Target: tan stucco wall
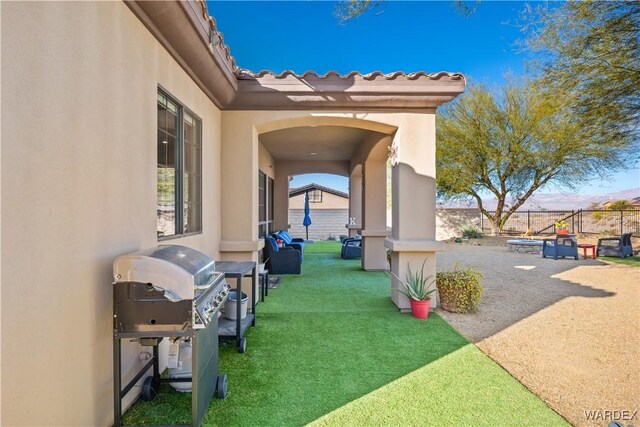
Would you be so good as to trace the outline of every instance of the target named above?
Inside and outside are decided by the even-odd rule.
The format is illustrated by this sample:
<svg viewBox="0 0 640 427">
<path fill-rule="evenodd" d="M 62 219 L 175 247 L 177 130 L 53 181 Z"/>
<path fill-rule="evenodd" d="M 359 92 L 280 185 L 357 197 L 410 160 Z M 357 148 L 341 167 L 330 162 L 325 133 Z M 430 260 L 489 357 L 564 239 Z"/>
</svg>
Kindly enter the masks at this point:
<svg viewBox="0 0 640 427">
<path fill-rule="evenodd" d="M 259 149 L 258 156 L 259 154 L 258 165 L 259 169 L 272 179 L 275 178 L 275 161 L 269 152 L 265 148 L 262 144 L 258 144 Z"/>
<path fill-rule="evenodd" d="M 216 258 L 220 236 L 220 113 L 122 2 L 56 3 L 2 2 L 2 156 L 1 163 L 2 221 L 1 226 L 2 318 L 1 425 L 110 425 L 112 421 L 112 262 L 117 255 L 156 245 L 156 95 L 158 83 L 203 119 L 203 234 L 167 242 L 195 247 Z M 125 367 L 131 366 L 140 348 L 130 343 L 122 354 Z"/>
<path fill-rule="evenodd" d="M 323 191 L 322 194 L 322 203 L 310 203 L 309 206 L 311 210 L 318 209 L 349 209 L 349 199 L 344 197 L 338 196 L 329 192 Z M 303 193 L 289 198 L 289 209 L 304 209 L 305 196 Z"/>
</svg>

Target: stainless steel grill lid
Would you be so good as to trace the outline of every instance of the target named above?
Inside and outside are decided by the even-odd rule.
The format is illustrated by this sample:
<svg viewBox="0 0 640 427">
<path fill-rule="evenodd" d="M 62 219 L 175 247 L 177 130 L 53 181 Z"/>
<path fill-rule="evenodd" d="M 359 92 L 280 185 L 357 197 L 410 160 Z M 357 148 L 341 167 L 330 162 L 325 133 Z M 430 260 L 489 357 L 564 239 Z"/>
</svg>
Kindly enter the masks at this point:
<svg viewBox="0 0 640 427">
<path fill-rule="evenodd" d="M 215 263 L 210 257 L 192 248 L 176 245 L 161 245 L 154 248 L 121 256 L 113 263 L 113 270 L 115 282 L 133 282 L 148 283 L 158 290 L 165 290 L 165 297 L 176 300 L 194 299 L 196 290 L 208 287 L 214 279 Z"/>
</svg>

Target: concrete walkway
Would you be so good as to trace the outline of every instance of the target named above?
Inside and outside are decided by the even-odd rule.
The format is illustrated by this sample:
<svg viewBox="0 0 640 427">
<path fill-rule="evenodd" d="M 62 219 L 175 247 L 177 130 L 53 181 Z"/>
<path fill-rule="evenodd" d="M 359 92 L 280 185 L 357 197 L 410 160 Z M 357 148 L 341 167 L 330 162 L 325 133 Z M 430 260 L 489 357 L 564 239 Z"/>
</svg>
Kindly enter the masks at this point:
<svg viewBox="0 0 640 427">
<path fill-rule="evenodd" d="M 610 419 L 592 417 L 607 417 L 606 411 L 629 411 L 628 418 L 640 409 L 640 285 L 640 268 L 589 260 L 562 260 L 544 259 L 539 255 L 508 252 L 507 247 L 473 246 L 448 244 L 448 252 L 438 253 L 438 271 L 451 269 L 458 260 L 465 265 L 476 265 L 485 276 L 485 291 L 477 313 L 462 315 L 439 310 L 440 314 L 465 336 L 574 425 L 607 425 Z M 640 414 L 632 420 L 622 420 L 624 424 L 640 425 Z M 624 417 L 625 412 L 612 412 L 609 417 Z"/>
</svg>

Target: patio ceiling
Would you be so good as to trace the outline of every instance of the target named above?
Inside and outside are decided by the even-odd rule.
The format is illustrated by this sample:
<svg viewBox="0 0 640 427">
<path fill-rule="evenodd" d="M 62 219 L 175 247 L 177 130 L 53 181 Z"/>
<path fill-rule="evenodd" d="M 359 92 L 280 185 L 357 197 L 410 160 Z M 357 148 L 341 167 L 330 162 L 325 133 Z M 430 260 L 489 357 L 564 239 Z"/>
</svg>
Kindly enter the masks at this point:
<svg viewBox="0 0 640 427">
<path fill-rule="evenodd" d="M 303 160 L 326 161 L 350 161 L 359 147 L 360 143 L 372 135 L 382 138 L 385 134 L 363 129 L 339 126 L 303 126 L 284 129 L 265 133 L 260 135 L 260 141 L 273 157 L 278 160 L 285 160 L 296 161 Z"/>
</svg>

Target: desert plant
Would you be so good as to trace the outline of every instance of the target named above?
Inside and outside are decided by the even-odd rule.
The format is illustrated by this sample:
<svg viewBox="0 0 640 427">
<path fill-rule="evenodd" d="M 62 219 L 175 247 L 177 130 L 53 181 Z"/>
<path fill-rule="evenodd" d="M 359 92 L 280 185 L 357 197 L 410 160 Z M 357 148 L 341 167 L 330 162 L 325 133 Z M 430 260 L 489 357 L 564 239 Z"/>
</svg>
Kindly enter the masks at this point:
<svg viewBox="0 0 640 427">
<path fill-rule="evenodd" d="M 461 269 L 457 263 L 452 271 L 440 272 L 436 273 L 436 283 L 439 294 L 441 305 L 444 310 L 461 313 L 465 313 L 476 309 L 483 292 L 483 288 L 481 284 L 483 275 L 472 267 Z"/>
<path fill-rule="evenodd" d="M 466 224 L 460 228 L 463 237 L 472 238 L 482 238 L 483 236 L 482 232 L 479 228 L 472 224 Z"/>
<path fill-rule="evenodd" d="M 601 236 L 606 237 L 619 235 L 616 229 L 614 228 L 606 228 L 608 229 L 604 229 L 598 234 Z"/>
<path fill-rule="evenodd" d="M 605 209 L 608 210 L 623 210 L 634 209 L 633 205 L 630 201 L 626 200 L 618 200 L 608 204 Z"/>
<path fill-rule="evenodd" d="M 395 273 L 391 272 L 392 275 L 400 282 L 401 286 L 397 291 L 409 298 L 418 301 L 424 301 L 429 300 L 431 295 L 437 290 L 433 285 L 436 282 L 433 276 L 424 277 L 424 269 L 427 259 L 425 259 L 422 264 L 420 272 L 413 273 L 409 264 L 408 267 L 408 271 L 406 275 L 406 281 L 402 281 Z"/>
<path fill-rule="evenodd" d="M 569 225 L 566 220 L 559 220 L 554 222 L 554 226 L 559 229 L 567 229 Z"/>
</svg>

